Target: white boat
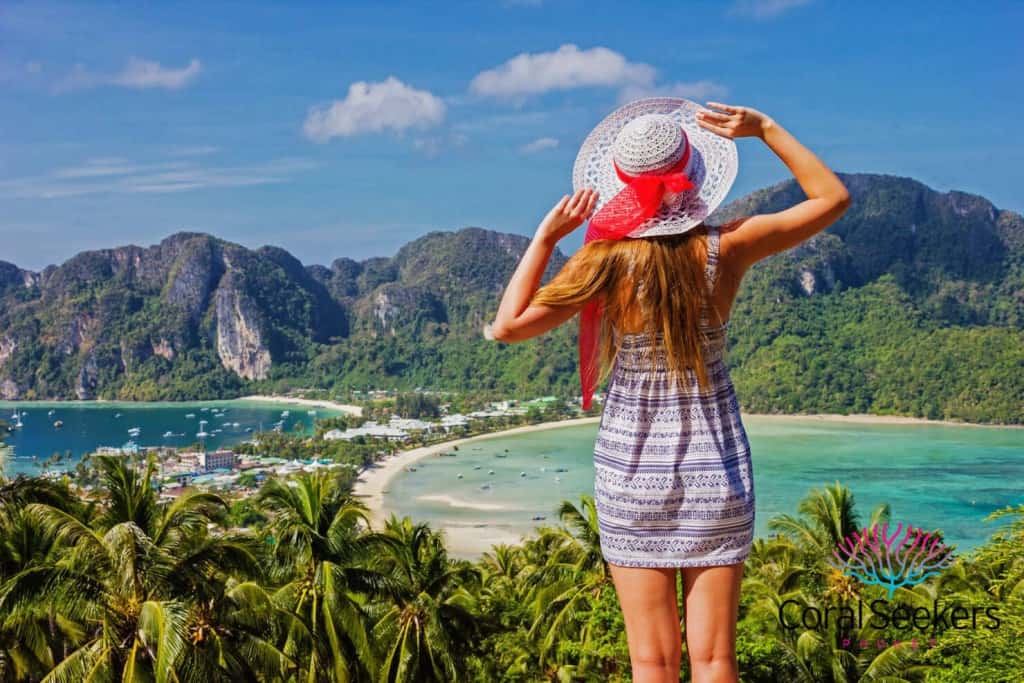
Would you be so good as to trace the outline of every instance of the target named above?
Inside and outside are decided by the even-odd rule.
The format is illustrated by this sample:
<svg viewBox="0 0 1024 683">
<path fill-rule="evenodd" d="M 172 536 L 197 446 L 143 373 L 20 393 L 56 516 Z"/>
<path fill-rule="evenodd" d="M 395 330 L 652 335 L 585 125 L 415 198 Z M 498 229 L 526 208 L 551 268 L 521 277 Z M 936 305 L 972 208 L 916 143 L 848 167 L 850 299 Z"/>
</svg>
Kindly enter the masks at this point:
<svg viewBox="0 0 1024 683">
<path fill-rule="evenodd" d="M 205 431 L 201 431 L 196 433 L 196 437 L 201 439 L 205 439 L 207 437 L 211 435 Z"/>
<path fill-rule="evenodd" d="M 458 473 L 457 476 L 457 478 L 461 479 L 463 478 L 463 474 L 462 473 Z"/>
<path fill-rule="evenodd" d="M 309 410 L 308 409 L 307 414 L 312 415 L 316 415 L 318 411 L 314 410 Z"/>
<path fill-rule="evenodd" d="M 52 409 L 48 411 L 48 416 L 52 416 L 55 414 L 55 410 L 53 409 Z"/>
<path fill-rule="evenodd" d="M 189 413 L 185 415 L 186 419 L 193 419 L 196 417 L 194 413 Z"/>
<path fill-rule="evenodd" d="M 290 411 L 286 410 L 285 410 L 281 412 L 281 417 L 287 417 L 290 415 Z"/>
<path fill-rule="evenodd" d="M 175 435 L 175 433 L 171 431 L 167 431 L 163 436 L 165 438 L 173 438 Z"/>
</svg>

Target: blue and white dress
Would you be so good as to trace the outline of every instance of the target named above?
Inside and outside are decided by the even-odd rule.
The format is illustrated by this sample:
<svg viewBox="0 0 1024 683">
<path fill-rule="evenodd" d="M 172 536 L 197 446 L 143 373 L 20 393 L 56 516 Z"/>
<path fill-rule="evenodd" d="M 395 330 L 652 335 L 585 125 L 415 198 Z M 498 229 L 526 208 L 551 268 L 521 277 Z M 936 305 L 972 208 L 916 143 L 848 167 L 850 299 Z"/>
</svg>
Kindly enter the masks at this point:
<svg viewBox="0 0 1024 683">
<path fill-rule="evenodd" d="M 621 344 L 608 385 L 595 448 L 595 497 L 602 553 L 608 562 L 626 566 L 657 567 L 710 566 L 738 563 L 748 558 L 753 542 L 755 497 L 750 449 L 734 388 L 724 357 L 728 324 L 710 325 L 711 302 L 706 298 L 702 321 L 708 340 L 704 356 L 710 379 L 709 387 L 702 391 L 692 371 L 682 387 L 669 376 L 664 350 L 658 350 L 653 371 L 649 352 L 650 338 L 643 334 L 621 335 Z M 719 229 L 708 227 L 706 272 L 709 290 L 713 290 L 718 262 Z"/>
</svg>

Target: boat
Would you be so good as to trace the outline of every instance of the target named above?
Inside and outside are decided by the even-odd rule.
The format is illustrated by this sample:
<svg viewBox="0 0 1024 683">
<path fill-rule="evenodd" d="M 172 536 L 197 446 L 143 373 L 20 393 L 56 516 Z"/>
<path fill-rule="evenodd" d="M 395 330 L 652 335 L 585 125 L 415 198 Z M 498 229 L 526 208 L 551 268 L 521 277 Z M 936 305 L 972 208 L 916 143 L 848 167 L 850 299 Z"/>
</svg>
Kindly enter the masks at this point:
<svg viewBox="0 0 1024 683">
<path fill-rule="evenodd" d="M 488 490 L 492 488 L 492 487 L 491 483 L 486 483 L 480 486 L 480 488 L 484 490 Z"/>
<path fill-rule="evenodd" d="M 52 409 L 47 412 L 48 416 L 52 416 L 55 414 L 55 410 L 53 409 Z"/>
<path fill-rule="evenodd" d="M 477 470 L 481 469 L 481 467 L 480 465 L 476 465 L 472 468 L 475 470 Z"/>
<path fill-rule="evenodd" d="M 560 482 L 561 480 L 562 479 L 558 476 L 557 476 L 553 479 L 557 482 Z"/>
<path fill-rule="evenodd" d="M 307 414 L 312 415 L 316 415 L 318 411 L 314 410 L 309 410 L 308 409 Z"/>
<path fill-rule="evenodd" d="M 189 413 L 185 415 L 186 419 L 193 419 L 196 417 L 194 413 Z"/>
<path fill-rule="evenodd" d="M 164 433 L 163 438 L 173 438 L 175 435 L 175 433 L 171 431 L 168 431 Z"/>
<path fill-rule="evenodd" d="M 58 429 L 63 428 L 64 424 L 62 420 L 55 420 L 53 424 L 54 428 Z"/>
<path fill-rule="evenodd" d="M 115 419 L 122 417 L 122 413 L 118 412 L 114 414 Z"/>
<path fill-rule="evenodd" d="M 531 520 L 543 520 L 547 518 L 545 517 L 547 516 L 538 514 L 539 515 L 534 515 Z"/>
<path fill-rule="evenodd" d="M 290 415 L 290 411 L 289 410 L 285 410 L 281 412 L 281 417 L 287 417 Z"/>
<path fill-rule="evenodd" d="M 456 477 L 460 479 L 463 478 L 463 474 L 462 473 L 458 473 Z"/>
<path fill-rule="evenodd" d="M 240 427 L 240 423 L 236 422 L 231 423 L 231 425 L 235 428 L 236 428 Z"/>
<path fill-rule="evenodd" d="M 204 431 L 200 431 L 196 433 L 196 438 L 204 439 L 210 436 L 210 434 Z"/>
<path fill-rule="evenodd" d="M 526 477 L 527 475 L 528 474 L 524 471 L 523 470 L 520 474 L 521 477 Z"/>
</svg>

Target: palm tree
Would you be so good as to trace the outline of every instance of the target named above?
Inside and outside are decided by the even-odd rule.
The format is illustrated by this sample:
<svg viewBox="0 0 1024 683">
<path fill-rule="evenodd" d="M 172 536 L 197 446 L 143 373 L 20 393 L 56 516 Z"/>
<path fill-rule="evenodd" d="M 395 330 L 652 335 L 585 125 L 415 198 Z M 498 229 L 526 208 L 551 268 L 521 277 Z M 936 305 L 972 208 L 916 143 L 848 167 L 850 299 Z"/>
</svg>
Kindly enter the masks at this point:
<svg viewBox="0 0 1024 683">
<path fill-rule="evenodd" d="M 483 623 L 474 591 L 480 587 L 480 570 L 467 561 L 450 559 L 445 548 L 443 535 L 430 529 L 427 523 L 414 524 L 407 516 L 401 520 L 393 513 L 385 526 L 385 532 L 398 542 L 390 555 L 382 560 L 381 566 L 385 568 L 391 580 L 387 604 L 380 609 L 373 632 L 374 638 L 386 646 L 386 651 L 378 673 L 378 679 L 389 683 L 403 681 L 460 681 L 466 679 L 466 659 L 486 628 L 494 625 Z"/>
<path fill-rule="evenodd" d="M 209 531 L 226 511 L 225 502 L 210 494 L 188 494 L 169 504 L 158 503 L 151 481 L 155 465 L 150 461 L 139 474 L 118 458 L 95 458 L 106 492 L 100 509 L 66 510 L 42 502 L 25 506 L 26 518 L 52 536 L 61 554 L 29 565 L 5 582 L 0 595 L 0 612 L 20 612 L 52 605 L 60 633 L 53 634 L 54 646 L 68 651 L 45 677 L 45 681 L 109 680 L 202 681 L 255 680 L 255 673 L 243 663 L 252 661 L 251 653 L 264 639 L 267 620 L 253 621 L 251 630 L 209 620 L 211 616 L 225 613 L 214 603 L 229 592 L 230 576 L 258 575 L 258 551 L 250 539 Z M 190 648 L 190 638 L 201 632 L 218 641 L 217 648 Z"/>
<path fill-rule="evenodd" d="M 586 651 L 593 635 L 587 625 L 586 614 L 593 605 L 598 602 L 605 591 L 613 588 L 610 571 L 601 551 L 596 505 L 592 495 L 582 495 L 580 508 L 567 499 L 559 505 L 558 515 L 564 526 L 553 528 L 541 528 L 539 544 L 545 548 L 546 560 L 529 579 L 533 588 L 530 599 L 535 609 L 534 620 L 529 632 L 530 637 L 539 638 L 539 666 L 545 667 L 555 646 L 561 639 L 577 639 Z M 594 663 L 582 657 L 573 670 L 574 675 L 584 675 Z"/>
<path fill-rule="evenodd" d="M 50 535 L 37 525 L 31 522 L 24 513 L 25 506 L 34 503 L 45 503 L 66 511 L 75 509 L 77 502 L 65 485 L 48 480 L 21 476 L 13 480 L 7 480 L 0 476 L 0 595 L 8 580 L 33 564 L 50 561 L 59 550 Z M 32 605 L 4 612 L 0 620 L 0 680 L 26 680 L 32 673 L 52 668 L 54 661 L 51 635 L 55 627 L 55 614 L 51 606 Z"/>
<path fill-rule="evenodd" d="M 334 477 L 324 472 L 303 474 L 285 482 L 270 479 L 258 495 L 257 504 L 271 519 L 269 530 L 272 536 L 275 578 L 280 584 L 273 597 L 274 605 L 291 616 L 282 650 L 299 663 L 301 678 L 307 681 L 347 681 L 370 680 L 378 667 L 378 656 L 370 636 L 372 626 L 366 611 L 367 596 L 378 597 L 389 584 L 386 576 L 368 566 L 368 560 L 394 550 L 398 543 L 388 535 L 374 532 L 361 533 L 357 523 L 369 524 L 365 504 L 347 495 Z"/>
<path fill-rule="evenodd" d="M 829 574 L 823 563 L 841 541 L 860 529 L 860 520 L 856 511 L 853 492 L 836 481 L 834 485 L 826 485 L 821 489 L 813 489 L 798 505 L 798 516 L 783 514 L 769 520 L 768 528 L 790 538 L 804 553 L 804 564 L 816 584 L 823 584 Z M 866 526 L 870 527 L 877 523 L 886 522 L 890 516 L 890 506 L 886 503 L 881 503 L 871 512 Z"/>
</svg>

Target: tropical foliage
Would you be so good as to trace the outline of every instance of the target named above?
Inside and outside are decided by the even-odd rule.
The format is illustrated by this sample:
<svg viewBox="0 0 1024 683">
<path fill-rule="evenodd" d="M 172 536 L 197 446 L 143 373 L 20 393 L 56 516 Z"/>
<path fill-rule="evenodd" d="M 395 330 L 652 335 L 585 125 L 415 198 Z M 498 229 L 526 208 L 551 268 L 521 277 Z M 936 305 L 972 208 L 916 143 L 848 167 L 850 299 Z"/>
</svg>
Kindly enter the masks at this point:
<svg viewBox="0 0 1024 683">
<path fill-rule="evenodd" d="M 380 529 L 371 528 L 363 504 L 349 494 L 347 482 L 322 473 L 269 481 L 251 502 L 259 513 L 250 529 L 233 528 L 225 502 L 213 494 L 193 493 L 165 501 L 153 485 L 153 466 L 132 467 L 118 458 L 94 457 L 102 485 L 94 497 L 80 499 L 67 484 L 37 477 L 0 481 L 0 680 L 7 681 L 495 681 L 629 681 L 630 671 L 623 621 L 607 566 L 602 557 L 593 498 L 560 502 L 558 525 L 541 527 L 519 545 L 497 545 L 475 562 L 448 556 L 443 533 L 408 518 L 391 517 Z M 949 623 L 930 623 L 916 631 L 903 625 L 794 623 L 790 617 L 803 611 L 869 604 L 886 594 L 831 569 L 825 561 L 836 541 L 852 531 L 891 517 L 886 505 L 861 515 L 850 490 L 837 483 L 810 492 L 794 513 L 771 520 L 772 536 L 758 539 L 746 567 L 737 642 L 743 681 L 772 681 L 1011 681 L 1024 667 L 1019 644 L 1024 635 L 1024 506 L 999 511 L 991 519 L 1007 523 L 986 543 L 935 578 L 897 592 L 889 606 L 929 609 L 935 604 L 994 608 L 999 627 L 958 628 Z"/>
</svg>

